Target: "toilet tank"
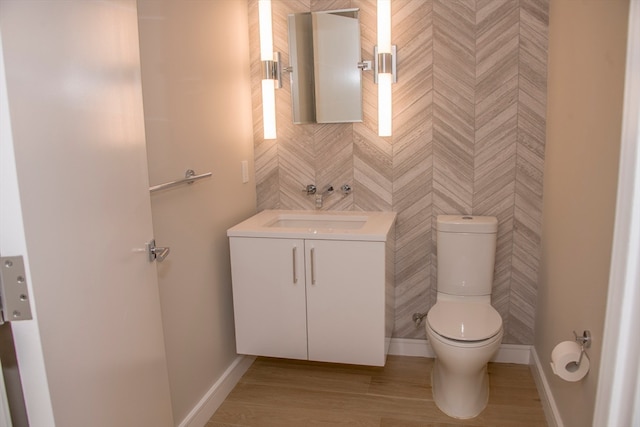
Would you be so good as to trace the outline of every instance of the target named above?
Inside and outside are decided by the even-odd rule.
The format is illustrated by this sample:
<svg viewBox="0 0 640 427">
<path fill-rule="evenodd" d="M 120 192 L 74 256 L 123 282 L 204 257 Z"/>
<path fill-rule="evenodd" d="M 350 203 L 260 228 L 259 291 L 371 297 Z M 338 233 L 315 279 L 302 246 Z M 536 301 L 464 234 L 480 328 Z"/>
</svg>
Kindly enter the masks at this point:
<svg viewBox="0 0 640 427">
<path fill-rule="evenodd" d="M 437 291 L 447 294 L 459 296 L 473 296 L 490 295 L 492 288 L 495 258 L 497 227 L 497 218 L 488 216 L 446 215 L 437 215 Z"/>
</svg>

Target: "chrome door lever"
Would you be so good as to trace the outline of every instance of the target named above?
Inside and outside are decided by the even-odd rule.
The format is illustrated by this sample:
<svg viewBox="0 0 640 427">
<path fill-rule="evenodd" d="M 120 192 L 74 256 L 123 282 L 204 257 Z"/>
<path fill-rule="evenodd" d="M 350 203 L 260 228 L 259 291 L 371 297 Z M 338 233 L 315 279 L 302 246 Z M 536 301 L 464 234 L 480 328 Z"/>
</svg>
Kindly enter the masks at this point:
<svg viewBox="0 0 640 427">
<path fill-rule="evenodd" d="M 169 255 L 170 251 L 170 247 L 157 247 L 155 243 L 155 239 L 153 239 L 146 244 L 149 262 L 157 261 L 162 262 Z"/>
</svg>

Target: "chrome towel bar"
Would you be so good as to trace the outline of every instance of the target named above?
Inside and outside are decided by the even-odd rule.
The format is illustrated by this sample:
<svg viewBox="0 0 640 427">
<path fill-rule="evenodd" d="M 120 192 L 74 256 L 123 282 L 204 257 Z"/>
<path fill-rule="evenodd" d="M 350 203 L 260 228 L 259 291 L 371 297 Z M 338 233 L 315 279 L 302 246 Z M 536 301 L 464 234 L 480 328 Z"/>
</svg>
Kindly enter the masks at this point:
<svg viewBox="0 0 640 427">
<path fill-rule="evenodd" d="M 210 172 L 198 175 L 197 176 L 193 170 L 190 169 L 185 172 L 185 178 L 153 186 L 149 188 L 150 193 L 183 184 L 191 184 L 196 181 L 206 178 L 211 177 L 212 173 Z"/>
</svg>

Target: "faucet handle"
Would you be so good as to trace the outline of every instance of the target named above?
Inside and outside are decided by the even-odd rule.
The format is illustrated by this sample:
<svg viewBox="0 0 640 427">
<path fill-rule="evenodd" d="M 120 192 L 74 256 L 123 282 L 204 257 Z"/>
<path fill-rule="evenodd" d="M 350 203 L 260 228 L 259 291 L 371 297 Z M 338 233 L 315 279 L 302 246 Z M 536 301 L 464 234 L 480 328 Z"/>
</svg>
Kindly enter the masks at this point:
<svg viewBox="0 0 640 427">
<path fill-rule="evenodd" d="M 317 189 L 315 185 L 313 184 L 308 184 L 305 189 L 301 190 L 304 192 L 308 195 L 311 195 L 316 194 Z"/>
</svg>

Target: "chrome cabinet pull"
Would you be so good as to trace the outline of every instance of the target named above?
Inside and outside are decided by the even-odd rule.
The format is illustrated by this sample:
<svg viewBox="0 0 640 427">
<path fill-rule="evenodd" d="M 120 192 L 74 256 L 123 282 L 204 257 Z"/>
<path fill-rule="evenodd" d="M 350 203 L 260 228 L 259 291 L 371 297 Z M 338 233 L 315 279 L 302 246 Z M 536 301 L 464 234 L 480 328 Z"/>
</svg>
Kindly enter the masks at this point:
<svg viewBox="0 0 640 427">
<path fill-rule="evenodd" d="M 311 262 L 311 284 L 314 285 L 316 284 L 315 269 L 315 248 L 311 248 L 310 250 Z"/>
<path fill-rule="evenodd" d="M 297 247 L 295 245 L 292 250 L 293 273 L 293 283 L 296 284 L 297 284 L 298 280 L 297 274 L 296 261 Z"/>
</svg>

